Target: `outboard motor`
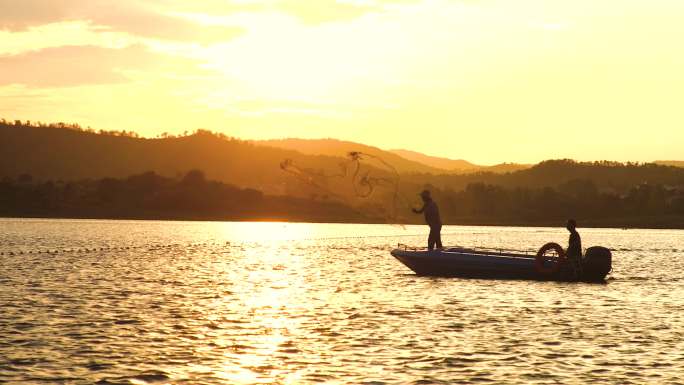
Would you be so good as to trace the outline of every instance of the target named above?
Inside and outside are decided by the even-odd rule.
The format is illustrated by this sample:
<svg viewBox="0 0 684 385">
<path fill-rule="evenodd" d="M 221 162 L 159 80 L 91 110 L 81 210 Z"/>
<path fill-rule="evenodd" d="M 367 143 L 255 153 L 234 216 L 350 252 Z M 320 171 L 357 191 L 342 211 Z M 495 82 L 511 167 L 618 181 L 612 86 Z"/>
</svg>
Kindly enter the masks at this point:
<svg viewBox="0 0 684 385">
<path fill-rule="evenodd" d="M 612 268 L 612 252 L 607 248 L 599 246 L 594 246 L 587 249 L 584 257 L 582 261 L 583 273 L 583 280 L 592 281 L 603 281 Z"/>
</svg>

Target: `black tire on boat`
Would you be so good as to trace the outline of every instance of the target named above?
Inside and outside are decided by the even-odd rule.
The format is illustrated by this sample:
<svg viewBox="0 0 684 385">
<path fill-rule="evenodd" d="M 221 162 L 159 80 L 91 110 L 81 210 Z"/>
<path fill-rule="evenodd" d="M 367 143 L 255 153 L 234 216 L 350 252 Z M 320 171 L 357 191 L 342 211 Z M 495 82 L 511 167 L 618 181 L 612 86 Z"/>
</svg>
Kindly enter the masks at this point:
<svg viewBox="0 0 684 385">
<path fill-rule="evenodd" d="M 558 244 L 553 242 L 549 242 L 541 247 L 538 252 L 535 259 L 535 267 L 538 272 L 545 275 L 549 275 L 557 273 L 565 261 L 566 259 L 566 254 L 564 249 Z M 545 255 L 547 251 L 551 251 L 552 250 L 557 253 L 558 257 L 557 261 L 550 267 L 546 267 L 544 264 L 547 259 Z"/>
</svg>

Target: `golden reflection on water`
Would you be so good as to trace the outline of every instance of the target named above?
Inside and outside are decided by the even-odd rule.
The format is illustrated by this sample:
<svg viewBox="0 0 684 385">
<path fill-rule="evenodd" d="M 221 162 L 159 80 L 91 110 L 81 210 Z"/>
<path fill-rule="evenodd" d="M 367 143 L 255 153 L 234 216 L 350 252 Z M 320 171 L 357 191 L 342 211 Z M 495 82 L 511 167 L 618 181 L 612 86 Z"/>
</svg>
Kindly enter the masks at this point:
<svg viewBox="0 0 684 385">
<path fill-rule="evenodd" d="M 313 238 L 317 235 L 316 224 L 300 223 L 276 222 L 249 222 L 241 223 L 237 227 L 235 223 L 226 222 L 222 224 L 224 234 L 244 242 L 255 241 L 275 241 L 298 240 Z"/>
<path fill-rule="evenodd" d="M 262 382 L 275 377 L 283 384 L 295 384 L 302 380 L 300 373 L 274 363 L 276 355 L 281 348 L 286 345 L 289 338 L 300 334 L 297 313 L 305 310 L 307 303 L 301 303 L 302 293 L 309 289 L 304 279 L 298 274 L 294 275 L 288 272 L 302 270 L 302 256 L 292 253 L 276 244 L 266 248 L 246 249 L 242 256 L 243 264 L 259 267 L 246 273 L 246 279 L 234 281 L 235 291 L 244 293 L 236 303 L 234 298 L 227 297 L 221 307 L 227 307 L 234 311 L 249 314 L 252 323 L 257 325 L 258 330 L 251 334 L 245 343 L 250 347 L 237 353 L 233 352 L 224 354 L 226 361 L 217 376 L 232 383 L 245 384 Z M 257 231 L 269 240 L 300 239 L 309 235 L 312 227 L 283 223 L 254 223 L 246 231 Z M 214 342 L 219 345 L 229 345 L 233 343 L 232 338 L 220 337 Z"/>
</svg>

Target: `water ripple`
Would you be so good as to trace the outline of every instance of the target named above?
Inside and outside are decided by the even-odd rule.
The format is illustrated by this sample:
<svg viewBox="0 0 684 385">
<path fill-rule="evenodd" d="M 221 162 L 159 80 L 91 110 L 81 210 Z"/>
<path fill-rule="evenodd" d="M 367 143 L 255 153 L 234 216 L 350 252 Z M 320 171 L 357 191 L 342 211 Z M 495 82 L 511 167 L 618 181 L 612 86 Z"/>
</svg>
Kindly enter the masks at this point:
<svg viewBox="0 0 684 385">
<path fill-rule="evenodd" d="M 606 285 L 424 278 L 415 276 L 387 254 L 392 242 L 423 243 L 422 227 L 263 224 L 262 240 L 246 239 L 245 228 L 259 229 L 258 224 L 85 221 L 0 221 L 6 231 L 0 239 L 0 382 L 16 383 L 131 384 L 279 384 L 325 383 L 346 384 L 487 384 L 679 383 L 684 366 L 684 287 L 684 261 L 677 257 L 684 240 L 684 231 L 584 230 L 584 244 L 602 244 L 615 250 L 614 272 Z M 551 240 L 563 242 L 562 229 L 448 228 L 450 243 L 531 248 Z M 300 230 L 300 239 L 279 239 L 281 233 L 291 235 Z M 30 250 L 52 250 L 49 254 Z"/>
</svg>

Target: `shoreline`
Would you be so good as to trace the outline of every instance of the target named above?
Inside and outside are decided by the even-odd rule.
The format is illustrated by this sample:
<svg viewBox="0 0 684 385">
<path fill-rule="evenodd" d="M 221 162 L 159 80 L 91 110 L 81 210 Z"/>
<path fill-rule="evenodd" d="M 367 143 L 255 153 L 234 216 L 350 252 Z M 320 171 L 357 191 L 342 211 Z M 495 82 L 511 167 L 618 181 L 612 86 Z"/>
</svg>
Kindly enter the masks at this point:
<svg viewBox="0 0 684 385">
<path fill-rule="evenodd" d="M 421 221 L 407 221 L 392 223 L 374 218 L 370 218 L 366 221 L 354 221 L 336 220 L 329 218 L 296 218 L 261 217 L 247 218 L 242 217 L 172 216 L 102 216 L 74 215 L 70 216 L 22 215 L 14 215 L 0 214 L 0 219 L 69 220 L 86 220 L 133 221 L 200 222 L 250 222 L 254 223 L 265 222 L 288 223 L 327 224 L 351 224 L 400 225 L 426 225 Z M 677 224 L 663 223 L 636 224 L 634 219 L 624 218 L 620 220 L 602 220 L 582 219 L 578 220 L 580 228 L 636 230 L 684 230 L 684 218 L 674 218 L 683 221 Z M 444 226 L 469 226 L 492 227 L 519 227 L 523 228 L 546 227 L 552 228 L 565 226 L 563 221 L 521 221 L 499 220 L 474 220 L 465 218 L 457 221 L 445 221 Z"/>
</svg>

